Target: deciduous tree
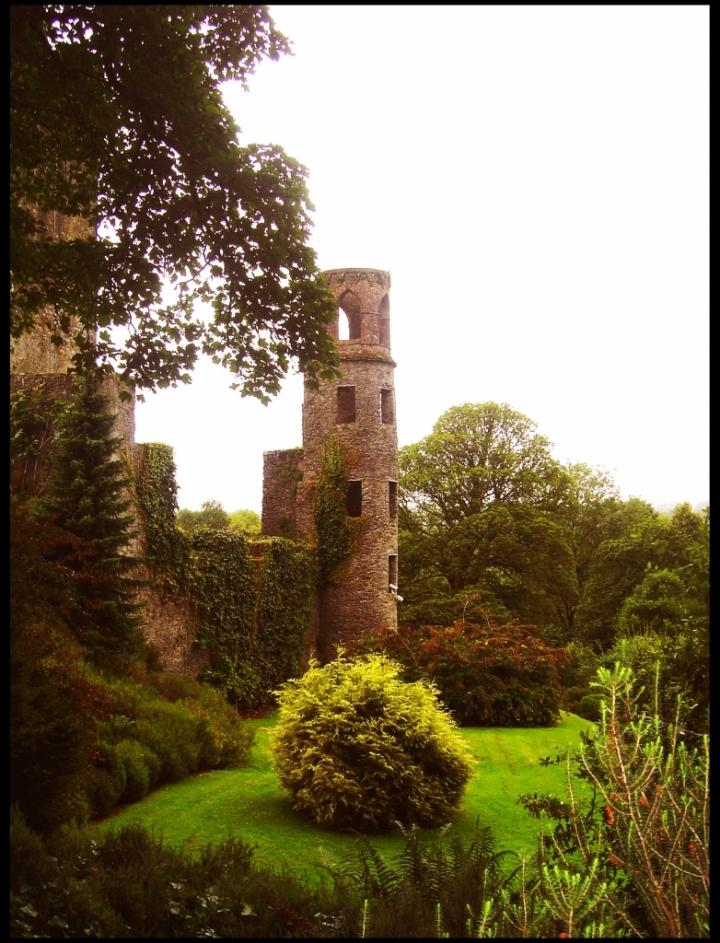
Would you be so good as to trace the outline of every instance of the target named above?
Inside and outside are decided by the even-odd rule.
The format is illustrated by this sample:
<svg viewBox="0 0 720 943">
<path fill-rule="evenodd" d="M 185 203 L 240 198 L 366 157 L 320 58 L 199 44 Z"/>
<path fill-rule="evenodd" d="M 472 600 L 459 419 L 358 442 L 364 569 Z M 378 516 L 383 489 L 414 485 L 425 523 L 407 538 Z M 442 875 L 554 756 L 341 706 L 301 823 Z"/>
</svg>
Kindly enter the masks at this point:
<svg viewBox="0 0 720 943">
<path fill-rule="evenodd" d="M 194 533 L 203 528 L 214 530 L 229 530 L 231 525 L 230 517 L 224 509 L 219 501 L 211 499 L 202 503 L 200 511 L 193 511 L 186 509 L 180 509 L 177 514 L 176 522 L 178 526 L 189 533 Z"/>
<path fill-rule="evenodd" d="M 11 6 L 11 335 L 16 338 L 41 319 L 50 323 L 54 343 L 74 341 L 87 357 L 112 366 L 140 389 L 185 382 L 201 350 L 231 370 L 243 394 L 267 400 L 294 361 L 310 380 L 334 375 L 339 361 L 326 327 L 336 313 L 332 297 L 320 278 L 308 239 L 311 225 L 305 168 L 276 145 L 239 145 L 238 128 L 223 103 L 219 83 L 230 79 L 245 82 L 260 59 L 288 53 L 288 40 L 276 30 L 266 7 L 251 5 L 65 5 Z"/>
<path fill-rule="evenodd" d="M 402 593 L 407 602 L 400 617 L 414 624 L 451 624 L 457 618 L 466 618 L 465 608 L 469 600 L 499 616 L 511 614 L 524 621 L 541 625 L 555 636 L 562 634 L 566 610 L 575 604 L 577 593 L 574 563 L 563 515 L 572 498 L 569 475 L 551 455 L 549 441 L 536 432 L 536 424 L 507 405 L 487 403 L 458 406 L 442 414 L 429 437 L 400 451 L 400 551 L 402 562 Z"/>
</svg>

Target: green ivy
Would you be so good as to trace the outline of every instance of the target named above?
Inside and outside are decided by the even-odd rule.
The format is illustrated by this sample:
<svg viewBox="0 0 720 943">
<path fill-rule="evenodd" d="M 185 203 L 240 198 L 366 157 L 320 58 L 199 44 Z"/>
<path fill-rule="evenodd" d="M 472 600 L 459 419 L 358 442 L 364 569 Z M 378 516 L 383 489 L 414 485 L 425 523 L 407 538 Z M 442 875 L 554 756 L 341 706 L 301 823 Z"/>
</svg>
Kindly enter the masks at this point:
<svg viewBox="0 0 720 943">
<path fill-rule="evenodd" d="M 317 570 L 315 553 L 309 548 L 283 537 L 264 540 L 265 552 L 261 562 L 256 560 L 255 581 L 258 604 L 256 650 L 257 665 L 262 671 L 263 683 L 274 689 L 291 677 L 301 674 L 308 641 L 308 629 L 313 612 Z"/>
<path fill-rule="evenodd" d="M 259 674 L 252 664 L 255 632 L 255 612 L 256 606 L 253 567 L 245 537 L 229 532 L 202 531 L 190 538 L 189 566 L 187 572 L 187 591 L 201 618 L 196 642 L 210 653 L 210 665 L 203 675 L 204 679 L 224 690 L 230 700 L 244 706 L 250 706 L 260 682 Z"/>
<path fill-rule="evenodd" d="M 299 675 L 306 650 L 316 582 L 315 552 L 311 548 L 280 537 L 249 541 L 238 532 L 205 530 L 189 535 L 176 527 L 177 490 L 172 449 L 164 444 L 147 445 L 135 474 L 135 490 L 145 523 L 148 555 L 152 558 L 156 576 L 190 600 L 198 616 L 197 644 L 208 652 L 211 662 L 202 677 L 225 692 L 229 700 L 244 710 L 273 704 L 270 692 L 289 678 Z"/>
<path fill-rule="evenodd" d="M 347 485 L 352 464 L 348 451 L 331 435 L 327 440 L 321 459 L 321 473 L 317 480 L 314 507 L 314 520 L 317 538 L 318 576 L 319 585 L 336 585 L 342 580 L 342 565 L 358 548 L 362 532 L 362 520 L 358 518 L 349 518 L 346 513 Z"/>
<path fill-rule="evenodd" d="M 225 532 L 204 532 L 192 538 L 188 590 L 202 617 L 197 642 L 209 651 L 211 663 L 204 675 L 205 679 L 223 689 L 232 702 L 245 709 L 265 706 L 273 702 L 271 691 L 286 680 L 301 673 L 314 599 L 315 579 L 314 553 L 306 547 L 282 538 L 270 538 L 249 542 L 242 535 Z"/>
<path fill-rule="evenodd" d="M 145 445 L 132 477 L 136 497 L 143 518 L 147 554 L 152 559 L 157 576 L 177 587 L 183 585 L 186 556 L 186 546 L 174 523 L 178 507 L 177 496 L 176 471 L 172 447 L 161 443 L 150 443 Z"/>
</svg>

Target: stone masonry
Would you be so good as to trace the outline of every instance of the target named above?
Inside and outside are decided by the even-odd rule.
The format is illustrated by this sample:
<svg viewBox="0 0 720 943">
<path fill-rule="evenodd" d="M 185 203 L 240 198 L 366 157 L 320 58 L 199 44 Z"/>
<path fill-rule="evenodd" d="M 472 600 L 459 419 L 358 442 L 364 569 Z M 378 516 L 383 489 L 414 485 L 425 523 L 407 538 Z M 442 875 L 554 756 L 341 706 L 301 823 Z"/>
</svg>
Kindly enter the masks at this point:
<svg viewBox="0 0 720 943">
<path fill-rule="evenodd" d="M 397 432 L 395 412 L 394 363 L 390 354 L 389 273 L 371 269 L 340 269 L 323 273 L 338 303 L 338 320 L 333 327 L 341 359 L 342 379 L 305 391 L 302 425 L 303 448 L 299 459 L 299 450 L 264 453 L 263 534 L 282 535 L 279 524 L 281 514 L 285 521 L 294 520 L 294 529 L 283 535 L 313 541 L 313 486 L 320 473 L 322 453 L 331 434 L 347 449 L 352 465 L 348 487 L 347 512 L 363 521 L 361 545 L 346 563 L 340 585 L 324 587 L 318 595 L 316 654 L 324 662 L 333 658 L 338 644 L 350 642 L 366 631 L 397 627 Z M 340 310 L 348 320 L 349 340 L 339 340 Z M 290 467 L 298 471 L 289 476 Z"/>
</svg>

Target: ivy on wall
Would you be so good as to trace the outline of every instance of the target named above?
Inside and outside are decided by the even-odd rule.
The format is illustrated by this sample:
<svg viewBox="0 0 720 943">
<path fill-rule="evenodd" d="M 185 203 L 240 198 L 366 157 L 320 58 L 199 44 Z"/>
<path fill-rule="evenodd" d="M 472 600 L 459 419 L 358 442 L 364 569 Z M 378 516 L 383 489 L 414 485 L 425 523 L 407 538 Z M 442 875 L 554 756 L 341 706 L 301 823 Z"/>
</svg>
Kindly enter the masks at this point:
<svg viewBox="0 0 720 943">
<path fill-rule="evenodd" d="M 315 484 L 314 509 L 314 520 L 317 538 L 318 576 L 319 585 L 336 585 L 341 581 L 343 573 L 342 564 L 358 549 L 362 532 L 362 518 L 348 518 L 346 508 L 348 481 L 352 467 L 352 456 L 334 437 L 329 436 L 321 458 L 321 472 Z"/>
<path fill-rule="evenodd" d="M 191 537 L 187 589 L 197 607 L 201 619 L 197 638 L 198 644 L 209 651 L 211 661 L 202 678 L 224 690 L 229 700 L 244 709 L 260 707 L 272 703 L 271 692 L 288 679 L 300 675 L 306 647 L 315 591 L 315 557 L 311 549 L 281 537 L 250 541 L 237 533 L 206 531 Z"/>
<path fill-rule="evenodd" d="M 184 535 L 176 529 L 175 520 L 178 507 L 177 497 L 176 470 L 172 447 L 162 443 L 148 443 L 143 446 L 132 477 L 136 497 L 143 519 L 147 555 L 152 561 L 156 577 L 174 588 L 182 588 L 186 581 L 187 555 L 187 542 L 183 540 Z"/>
<path fill-rule="evenodd" d="M 191 536 L 176 528 L 177 488 L 171 447 L 154 444 L 147 446 L 135 472 L 135 491 L 146 524 L 147 554 L 153 559 L 156 575 L 191 601 L 198 615 L 197 644 L 209 652 L 210 664 L 202 677 L 224 691 L 230 701 L 245 710 L 272 704 L 271 692 L 289 678 L 300 674 L 306 648 L 316 582 L 315 550 L 282 538 L 247 539 L 236 532 L 203 530 Z"/>
<path fill-rule="evenodd" d="M 200 532 L 189 539 L 190 545 L 187 592 L 197 607 L 200 618 L 197 643 L 210 653 L 210 664 L 202 678 L 223 689 L 231 701 L 246 706 L 254 706 L 255 695 L 262 678 L 253 663 L 256 631 L 256 598 L 253 574 L 253 567 L 246 540 L 242 535 L 210 530 Z"/>
<path fill-rule="evenodd" d="M 255 575 L 258 605 L 257 620 L 258 632 L 256 642 L 257 661 L 262 669 L 263 678 L 270 679 L 272 689 L 276 689 L 287 679 L 300 674 L 307 647 L 308 631 L 313 612 L 317 572 L 316 555 L 310 548 L 285 538 L 266 539 L 262 565 L 256 565 Z"/>
</svg>

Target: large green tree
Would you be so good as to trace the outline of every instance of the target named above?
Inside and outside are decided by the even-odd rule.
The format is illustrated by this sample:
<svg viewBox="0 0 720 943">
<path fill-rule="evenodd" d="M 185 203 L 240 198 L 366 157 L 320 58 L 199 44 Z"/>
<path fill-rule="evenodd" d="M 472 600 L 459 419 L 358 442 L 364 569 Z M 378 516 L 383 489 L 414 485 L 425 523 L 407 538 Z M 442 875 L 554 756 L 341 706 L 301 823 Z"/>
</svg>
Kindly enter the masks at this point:
<svg viewBox="0 0 720 943">
<path fill-rule="evenodd" d="M 505 405 L 486 403 L 453 407 L 439 418 L 429 437 L 400 451 L 400 538 L 402 594 L 407 602 L 400 617 L 415 624 L 449 624 L 457 617 L 478 619 L 474 607 L 488 608 L 501 617 L 510 615 L 542 626 L 556 637 L 564 629 L 564 614 L 575 602 L 577 591 L 572 548 L 562 519 L 572 499 L 569 474 L 551 455 L 549 440 L 537 433 L 535 422 Z"/>
<path fill-rule="evenodd" d="M 336 373 L 338 359 L 326 326 L 335 314 L 334 303 L 317 270 L 314 251 L 307 245 L 311 225 L 305 168 L 276 145 L 239 145 L 238 129 L 222 101 L 220 83 L 226 80 L 246 81 L 259 59 L 288 53 L 289 43 L 275 28 L 266 7 L 250 5 L 11 5 L 11 336 L 18 337 L 41 319 L 49 323 L 55 344 L 72 340 L 101 364 L 110 365 L 141 389 L 185 382 L 201 350 L 231 370 L 243 394 L 268 399 L 294 361 L 310 381 Z"/>
</svg>

